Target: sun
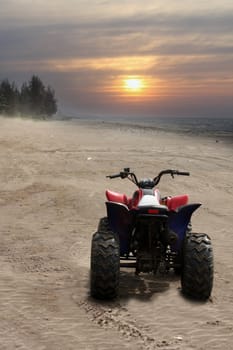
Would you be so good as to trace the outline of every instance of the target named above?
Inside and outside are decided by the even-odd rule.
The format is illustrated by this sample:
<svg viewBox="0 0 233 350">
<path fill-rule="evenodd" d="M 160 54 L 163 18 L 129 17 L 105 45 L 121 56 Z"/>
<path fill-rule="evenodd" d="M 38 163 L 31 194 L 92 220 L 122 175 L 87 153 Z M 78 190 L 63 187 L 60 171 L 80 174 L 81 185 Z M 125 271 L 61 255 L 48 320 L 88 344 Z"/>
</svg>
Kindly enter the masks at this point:
<svg viewBox="0 0 233 350">
<path fill-rule="evenodd" d="M 129 78 L 124 80 L 124 87 L 127 91 L 132 92 L 138 92 L 142 90 L 144 86 L 142 79 L 134 78 Z"/>
</svg>

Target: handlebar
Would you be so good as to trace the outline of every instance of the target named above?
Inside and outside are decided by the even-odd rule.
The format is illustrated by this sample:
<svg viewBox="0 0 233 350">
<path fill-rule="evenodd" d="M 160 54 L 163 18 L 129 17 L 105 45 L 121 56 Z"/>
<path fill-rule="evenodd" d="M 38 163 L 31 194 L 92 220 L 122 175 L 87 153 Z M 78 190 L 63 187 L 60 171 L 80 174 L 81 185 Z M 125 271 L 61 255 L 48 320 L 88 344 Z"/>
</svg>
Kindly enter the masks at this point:
<svg viewBox="0 0 233 350">
<path fill-rule="evenodd" d="M 106 176 L 107 178 L 114 179 L 114 178 L 121 177 L 120 172 L 119 174 L 111 175 Z"/>
<path fill-rule="evenodd" d="M 169 169 L 166 170 L 164 170 L 159 173 L 153 180 L 155 185 L 157 185 L 160 181 L 161 177 L 166 174 L 170 174 L 172 177 L 173 179 L 175 174 L 176 175 L 189 176 L 190 174 L 189 172 L 185 172 L 177 170 Z"/>
<path fill-rule="evenodd" d="M 190 173 L 188 172 L 178 172 L 177 175 L 188 176 L 190 176 Z"/>
<path fill-rule="evenodd" d="M 114 175 L 110 175 L 106 176 L 106 177 L 111 179 L 121 177 L 123 179 L 127 177 L 129 177 L 127 176 L 131 174 L 135 175 L 132 173 L 130 173 L 130 169 L 129 168 L 125 168 L 123 172 L 122 170 L 120 173 Z"/>
<path fill-rule="evenodd" d="M 139 182 L 137 179 L 136 175 L 132 172 L 130 172 L 130 168 L 125 168 L 124 170 L 117 174 L 105 176 L 108 178 L 112 179 L 120 177 L 121 179 L 127 178 L 135 184 L 140 188 L 152 188 L 157 185 L 160 181 L 160 180 L 163 175 L 170 174 L 174 179 L 174 175 L 188 176 L 191 174 L 188 172 L 170 169 L 164 170 L 159 173 L 154 179 L 146 179 Z"/>
</svg>

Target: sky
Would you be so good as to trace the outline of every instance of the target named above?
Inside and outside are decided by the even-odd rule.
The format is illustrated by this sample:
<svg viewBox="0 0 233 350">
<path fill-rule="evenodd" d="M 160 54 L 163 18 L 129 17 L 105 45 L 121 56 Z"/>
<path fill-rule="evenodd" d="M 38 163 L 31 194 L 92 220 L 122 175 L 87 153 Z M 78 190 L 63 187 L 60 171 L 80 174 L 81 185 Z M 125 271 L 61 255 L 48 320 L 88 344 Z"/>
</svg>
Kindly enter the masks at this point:
<svg viewBox="0 0 233 350">
<path fill-rule="evenodd" d="M 34 74 L 39 76 L 45 84 L 53 87 L 58 101 L 59 113 L 65 115 L 81 116 L 90 115 L 171 117 L 175 116 L 188 117 L 233 117 L 233 0 L 193 0 L 63 0 L 0 0 L 0 80 L 7 78 L 11 81 L 15 81 L 19 87 Z"/>
</svg>

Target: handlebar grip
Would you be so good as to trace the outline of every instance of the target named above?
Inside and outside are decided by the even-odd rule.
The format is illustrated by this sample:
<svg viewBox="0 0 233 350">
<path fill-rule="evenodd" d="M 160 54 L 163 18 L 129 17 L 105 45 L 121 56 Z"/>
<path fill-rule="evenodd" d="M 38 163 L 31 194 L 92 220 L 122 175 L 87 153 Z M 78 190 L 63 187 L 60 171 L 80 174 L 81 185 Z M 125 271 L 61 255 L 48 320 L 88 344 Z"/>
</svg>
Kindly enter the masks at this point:
<svg viewBox="0 0 233 350">
<path fill-rule="evenodd" d="M 110 175 L 106 176 L 106 177 L 111 179 L 116 178 L 121 176 L 121 174 L 117 174 L 113 175 Z"/>
<path fill-rule="evenodd" d="M 190 172 L 182 172 L 178 171 L 177 175 L 190 176 Z"/>
</svg>

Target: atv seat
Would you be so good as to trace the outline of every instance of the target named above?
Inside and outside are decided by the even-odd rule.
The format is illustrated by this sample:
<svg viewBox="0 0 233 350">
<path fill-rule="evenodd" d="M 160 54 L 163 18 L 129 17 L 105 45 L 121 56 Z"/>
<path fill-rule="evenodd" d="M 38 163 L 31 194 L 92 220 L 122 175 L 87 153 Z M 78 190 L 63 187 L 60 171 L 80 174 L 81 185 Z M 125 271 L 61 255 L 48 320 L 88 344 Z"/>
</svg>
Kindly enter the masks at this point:
<svg viewBox="0 0 233 350">
<path fill-rule="evenodd" d="M 186 195 L 180 195 L 172 197 L 167 197 L 165 203 L 170 211 L 175 211 L 180 207 L 186 205 L 188 202 L 188 195 L 184 194 Z"/>
<path fill-rule="evenodd" d="M 108 200 L 109 201 L 119 203 L 126 204 L 124 205 L 128 206 L 128 199 L 126 195 L 124 194 L 119 193 L 108 190 L 106 190 L 106 196 Z"/>
</svg>

